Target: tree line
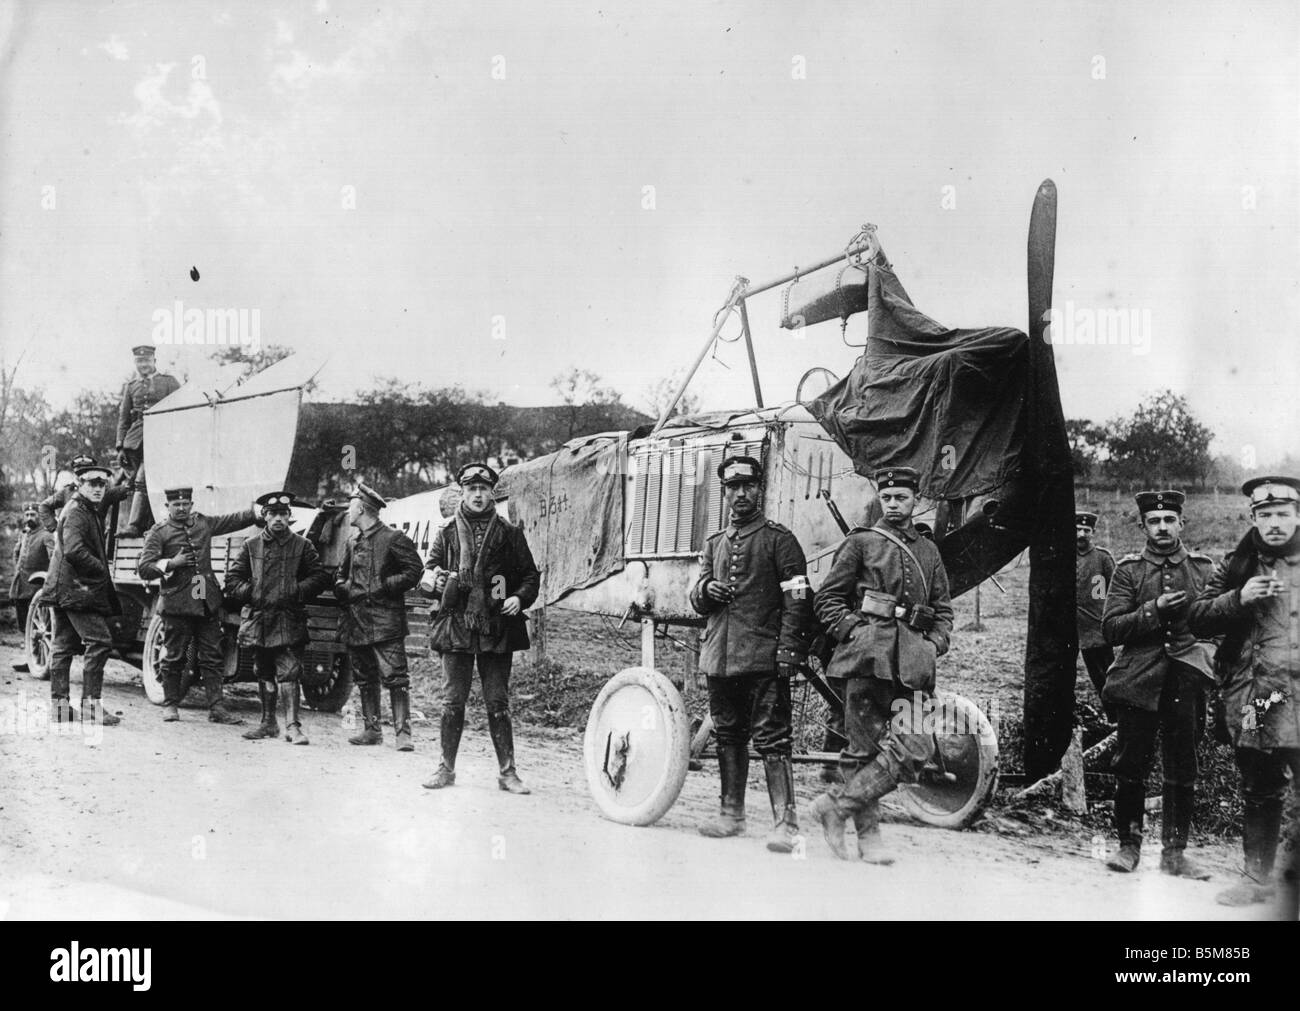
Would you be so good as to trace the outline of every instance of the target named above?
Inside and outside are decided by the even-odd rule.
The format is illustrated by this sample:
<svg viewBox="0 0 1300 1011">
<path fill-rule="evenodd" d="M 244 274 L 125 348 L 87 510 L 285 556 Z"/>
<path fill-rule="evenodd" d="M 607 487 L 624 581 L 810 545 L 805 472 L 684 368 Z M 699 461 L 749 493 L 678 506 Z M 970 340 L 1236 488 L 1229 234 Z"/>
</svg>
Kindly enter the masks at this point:
<svg viewBox="0 0 1300 1011">
<path fill-rule="evenodd" d="M 337 494 L 360 478 L 398 497 L 446 484 L 465 459 L 487 459 L 503 465 L 553 452 L 570 439 L 605 431 L 628 431 L 650 423 L 671 398 L 678 376 L 665 377 L 644 390 L 644 411 L 625 403 L 621 394 L 588 369 L 570 368 L 550 380 L 557 402 L 547 407 L 518 408 L 497 401 L 486 391 L 453 386 L 434 387 L 383 377 L 348 404 L 313 401 L 310 386 L 300 414 L 295 453 L 287 484 L 309 500 Z M 60 471 L 78 454 L 87 453 L 112 464 L 121 391 L 83 389 L 67 407 L 54 408 L 42 391 L 18 385 L 16 364 L 0 369 L 0 510 L 13 510 L 25 499 L 50 493 Z M 266 344 L 256 356 L 235 345 L 217 350 L 209 357 L 245 378 L 294 353 L 288 347 Z M 686 396 L 677 413 L 698 411 L 698 399 Z"/>
</svg>

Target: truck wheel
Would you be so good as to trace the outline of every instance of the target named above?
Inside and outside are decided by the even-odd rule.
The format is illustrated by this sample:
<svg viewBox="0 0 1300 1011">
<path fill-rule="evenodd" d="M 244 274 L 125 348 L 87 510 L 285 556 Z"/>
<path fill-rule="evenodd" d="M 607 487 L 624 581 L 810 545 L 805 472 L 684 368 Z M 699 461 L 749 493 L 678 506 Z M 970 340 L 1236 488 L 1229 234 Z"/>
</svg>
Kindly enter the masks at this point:
<svg viewBox="0 0 1300 1011">
<path fill-rule="evenodd" d="M 669 679 L 651 668 L 635 667 L 622 670 L 603 686 L 591 708 L 584 738 L 584 758 L 589 789 L 600 811 L 608 818 L 619 823 L 642 826 L 652 824 L 671 808 L 681 790 L 687 772 L 691 737 L 684 701 Z"/>
<path fill-rule="evenodd" d="M 163 619 L 160 614 L 153 614 L 147 629 L 142 651 L 142 669 L 141 678 L 145 693 L 149 701 L 155 705 L 162 705 L 164 701 L 164 692 L 159 661 L 162 655 Z M 192 643 L 187 658 L 187 662 L 181 676 L 180 693 L 183 700 L 194 681 L 194 648 Z"/>
<path fill-rule="evenodd" d="M 48 680 L 50 676 L 49 667 L 52 649 L 53 627 L 52 610 L 44 603 L 42 587 L 31 600 L 24 635 L 24 651 L 30 675 L 38 680 Z"/>
<path fill-rule="evenodd" d="M 340 711 L 349 698 L 352 687 L 351 657 L 346 653 L 318 654 L 309 653 L 304 660 L 301 688 L 305 703 L 315 711 L 333 713 Z"/>
<path fill-rule="evenodd" d="M 939 827 L 960 828 L 970 823 L 985 806 L 996 788 L 998 772 L 998 743 L 992 726 L 979 708 L 963 697 L 949 692 L 935 692 L 935 731 L 939 756 L 936 769 L 923 772 L 920 783 L 901 785 L 897 792 L 902 809 L 921 822 Z"/>
</svg>

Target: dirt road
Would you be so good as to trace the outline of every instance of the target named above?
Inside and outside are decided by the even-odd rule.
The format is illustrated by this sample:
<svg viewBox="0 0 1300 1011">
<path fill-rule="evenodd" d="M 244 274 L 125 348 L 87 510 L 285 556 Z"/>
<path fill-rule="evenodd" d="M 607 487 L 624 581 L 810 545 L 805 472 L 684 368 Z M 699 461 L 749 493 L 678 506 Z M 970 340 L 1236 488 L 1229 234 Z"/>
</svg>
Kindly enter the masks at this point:
<svg viewBox="0 0 1300 1011">
<path fill-rule="evenodd" d="M 496 790 L 495 765 L 484 726 L 467 727 L 455 788 L 435 793 L 419 787 L 436 763 L 437 725 L 418 722 L 414 755 L 383 748 L 350 748 L 343 717 L 306 714 L 310 747 L 241 740 L 242 729 L 209 725 L 202 710 L 184 708 L 180 724 L 162 724 L 159 710 L 144 700 L 135 669 L 113 661 L 108 671 L 104 700 L 124 721 L 94 738 L 54 733 L 40 717 L 49 685 L 9 671 L 17 652 L 12 638 L 0 645 L 0 918 L 207 918 L 211 917 L 396 918 L 692 918 L 720 916 L 771 918 L 1258 918 L 1263 910 L 1232 911 L 1213 903 L 1238 856 L 1227 845 L 1203 852 L 1220 876 L 1206 884 L 1168 879 L 1147 863 L 1131 878 L 1107 873 L 1082 840 L 1064 836 L 1021 839 L 892 823 L 884 828 L 900 862 L 887 869 L 834 860 L 816 830 L 796 857 L 770 854 L 761 846 L 767 798 L 758 777 L 749 784 L 749 837 L 718 841 L 702 839 L 693 828 L 716 803 L 715 771 L 692 773 L 675 808 L 654 828 L 634 829 L 601 820 L 587 795 L 578 734 L 519 732 L 519 767 L 535 793 L 519 798 Z M 801 811 L 817 790 L 810 775 L 800 786 Z M 252 721 L 254 703 L 242 698 L 238 707 Z"/>
</svg>

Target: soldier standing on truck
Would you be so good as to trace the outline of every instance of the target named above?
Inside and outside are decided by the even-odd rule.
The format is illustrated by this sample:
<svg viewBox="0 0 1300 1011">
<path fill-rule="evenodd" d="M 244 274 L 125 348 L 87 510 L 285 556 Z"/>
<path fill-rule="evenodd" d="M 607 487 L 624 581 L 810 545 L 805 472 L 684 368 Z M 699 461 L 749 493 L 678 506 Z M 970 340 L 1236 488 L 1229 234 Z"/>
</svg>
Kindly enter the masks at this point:
<svg viewBox="0 0 1300 1011">
<path fill-rule="evenodd" d="M 858 858 L 872 864 L 891 864 L 894 858 L 883 848 L 879 828 L 879 800 L 902 782 L 916 782 L 922 770 L 935 758 L 935 734 L 926 730 L 925 709 L 935 686 L 937 657 L 947 652 L 953 617 L 946 573 L 936 545 L 918 532 L 911 522 L 920 482 L 918 472 L 908 466 L 878 469 L 874 478 L 884 515 L 872 528 L 852 530 L 837 552 L 830 571 L 815 598 L 816 615 L 836 644 L 827 674 L 846 678 L 844 705 L 847 746 L 841 756 L 844 783 L 817 797 L 813 806 L 831 850 L 841 859 L 851 859 L 845 840 L 845 823 L 850 818 L 856 823 Z"/>
<path fill-rule="evenodd" d="M 1266 901 L 1275 891 L 1271 876 L 1278 846 L 1287 792 L 1300 796 L 1300 501 L 1300 479 L 1272 475 L 1247 481 L 1241 490 L 1249 500 L 1254 526 L 1214 573 L 1203 592 L 1191 606 L 1189 622 L 1196 635 L 1224 635 L 1215 661 L 1222 680 L 1224 731 L 1235 750 L 1244 804 L 1244 865 L 1242 879 L 1216 897 L 1220 904 L 1237 906 Z M 1280 917 L 1295 922 L 1300 904 L 1300 823 L 1293 821 L 1288 832 L 1290 846 L 1281 868 Z"/>
<path fill-rule="evenodd" d="M 418 552 L 412 541 L 403 533 L 381 522 L 379 512 L 388 504 L 377 491 L 360 482 L 350 498 L 347 515 L 356 532 L 347 542 L 334 584 L 335 597 L 345 605 L 337 630 L 338 639 L 347 646 L 362 704 L 363 730 L 348 740 L 353 745 L 381 745 L 380 695 L 381 685 L 389 691 L 397 751 L 414 751 L 410 726 L 409 677 L 405 640 L 409 630 L 405 607 L 405 593 L 418 584 L 422 569 Z"/>
<path fill-rule="evenodd" d="M 121 614 L 121 606 L 111 579 L 104 540 L 103 522 L 111 472 L 92 463 L 77 468 L 78 491 L 62 510 L 55 531 L 49 578 L 42 593 L 51 606 L 53 625 L 50 676 L 54 721 L 61 724 L 75 719 L 70 704 L 70 669 L 73 656 L 81 647 L 85 651 L 80 712 L 82 722 L 111 726 L 121 722 L 118 717 L 105 711 L 100 700 L 104 667 L 112 648 L 112 634 L 106 617 Z"/>
<path fill-rule="evenodd" d="M 301 730 L 299 685 L 302 673 L 304 650 L 310 639 L 306 604 L 331 584 L 331 577 L 321 564 L 316 548 L 304 537 L 291 531 L 293 495 L 284 491 L 265 494 L 257 499 L 265 526 L 260 535 L 245 539 L 226 579 L 225 596 L 244 607 L 237 643 L 253 650 L 262 713 L 259 725 L 242 735 L 248 740 L 278 737 L 277 697 L 285 712 L 286 741 L 299 746 L 310 743 Z"/>
<path fill-rule="evenodd" d="M 1198 641 L 1187 625 L 1189 606 L 1205 586 L 1214 564 L 1208 556 L 1190 553 L 1182 544 L 1184 494 L 1176 490 L 1140 492 L 1135 498 L 1147 543 L 1142 553 L 1125 556 L 1117 564 L 1104 608 L 1103 633 L 1108 644 L 1123 648 L 1106 676 L 1104 700 L 1118 722 L 1117 751 L 1111 767 L 1116 777 L 1114 816 L 1121 849 L 1106 862 L 1109 869 L 1130 873 L 1139 865 L 1145 809 L 1145 781 L 1151 767 L 1157 733 L 1161 739 L 1163 777 L 1161 871 L 1202 881 L 1211 875 L 1185 855 L 1192 817 L 1198 772 L 1196 746 L 1203 724 L 1204 688 L 1212 683 L 1213 644 Z"/>
<path fill-rule="evenodd" d="M 9 590 L 9 596 L 14 605 L 20 637 L 25 636 L 27 620 L 31 601 L 37 591 L 29 580 L 35 573 L 48 571 L 53 547 L 53 537 L 39 523 L 36 503 L 27 503 L 23 510 L 23 523 L 13 551 L 14 574 Z M 13 670 L 25 673 L 28 669 L 27 662 L 19 660 L 12 663 Z"/>
<path fill-rule="evenodd" d="M 1115 560 L 1108 550 L 1093 545 L 1099 516 L 1093 512 L 1079 510 L 1076 514 L 1076 586 L 1077 630 L 1080 649 L 1088 675 L 1095 687 L 1099 702 L 1105 685 L 1106 673 L 1114 659 L 1114 651 L 1104 640 L 1101 626 L 1105 600 L 1115 568 Z"/>
<path fill-rule="evenodd" d="M 441 528 L 430 551 L 422 586 L 441 600 L 430 629 L 430 648 L 440 654 L 444 679 L 443 708 L 440 732 L 441 762 L 432 779 L 422 786 L 438 790 L 455 784 L 455 763 L 475 666 L 480 676 L 490 734 L 499 764 L 498 788 L 516 794 L 529 794 L 515 769 L 513 731 L 509 708 L 509 682 L 513 652 L 530 648 L 524 611 L 537 599 L 541 579 L 522 529 L 499 517 L 492 494 L 499 478 L 495 470 L 482 462 L 464 465 L 456 476 L 463 495 L 453 520 Z"/>
<path fill-rule="evenodd" d="M 115 445 L 120 466 L 130 477 L 133 493 L 127 526 L 122 529 L 122 537 L 139 537 L 150 525 L 152 517 L 147 495 L 143 441 L 143 413 L 178 389 L 181 385 L 172 375 L 157 372 L 154 345 L 142 344 L 132 348 L 137 375 L 126 382 L 122 391 Z"/>
<path fill-rule="evenodd" d="M 241 530 L 254 524 L 257 518 L 252 508 L 211 517 L 193 511 L 192 487 L 175 487 L 164 490 L 169 518 L 148 530 L 137 566 L 137 574 L 144 580 L 161 580 L 161 597 L 159 609 L 164 624 L 160 664 L 164 691 L 163 721 L 178 722 L 181 697 L 181 674 L 186 664 L 191 641 L 196 647 L 198 672 L 207 696 L 209 722 L 238 726 L 243 720 L 229 711 L 224 700 L 222 638 L 223 596 L 211 563 L 211 537 Z"/>
<path fill-rule="evenodd" d="M 765 844 L 771 852 L 792 853 L 799 836 L 791 757 L 792 747 L 791 679 L 807 656 L 812 620 L 812 601 L 804 552 L 792 532 L 761 514 L 763 466 L 754 456 L 727 456 L 717 468 L 730 518 L 728 526 L 706 540 L 690 601 L 697 612 L 708 617 L 698 667 L 707 677 L 710 713 L 714 723 L 721 781 L 719 814 L 698 829 L 706 837 L 721 838 L 745 833 L 745 800 L 751 735 L 763 763 L 774 822 Z"/>
</svg>

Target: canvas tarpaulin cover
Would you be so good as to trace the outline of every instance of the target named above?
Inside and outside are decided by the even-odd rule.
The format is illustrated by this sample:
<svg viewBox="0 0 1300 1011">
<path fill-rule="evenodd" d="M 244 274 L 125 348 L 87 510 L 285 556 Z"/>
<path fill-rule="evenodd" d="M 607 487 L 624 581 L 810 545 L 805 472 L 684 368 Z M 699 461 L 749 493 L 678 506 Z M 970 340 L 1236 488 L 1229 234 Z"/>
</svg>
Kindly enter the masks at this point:
<svg viewBox="0 0 1300 1011">
<path fill-rule="evenodd" d="M 917 310 L 892 269 L 874 264 L 870 266 L 867 346 L 849 374 L 807 406 L 853 460 L 859 473 L 870 477 L 879 467 L 909 466 L 921 473 L 921 493 L 933 499 L 957 499 L 990 493 L 1011 479 L 1020 464 L 1025 432 L 1021 423 L 1027 377 L 1027 337 L 1023 331 L 1007 327 L 948 329 Z"/>
<path fill-rule="evenodd" d="M 551 605 L 575 589 L 589 587 L 624 568 L 622 480 L 626 456 L 626 434 L 596 436 L 571 442 L 557 452 L 507 469 L 503 474 L 500 488 L 508 496 L 510 515 L 522 527 L 541 574 L 540 602 Z"/>
</svg>

